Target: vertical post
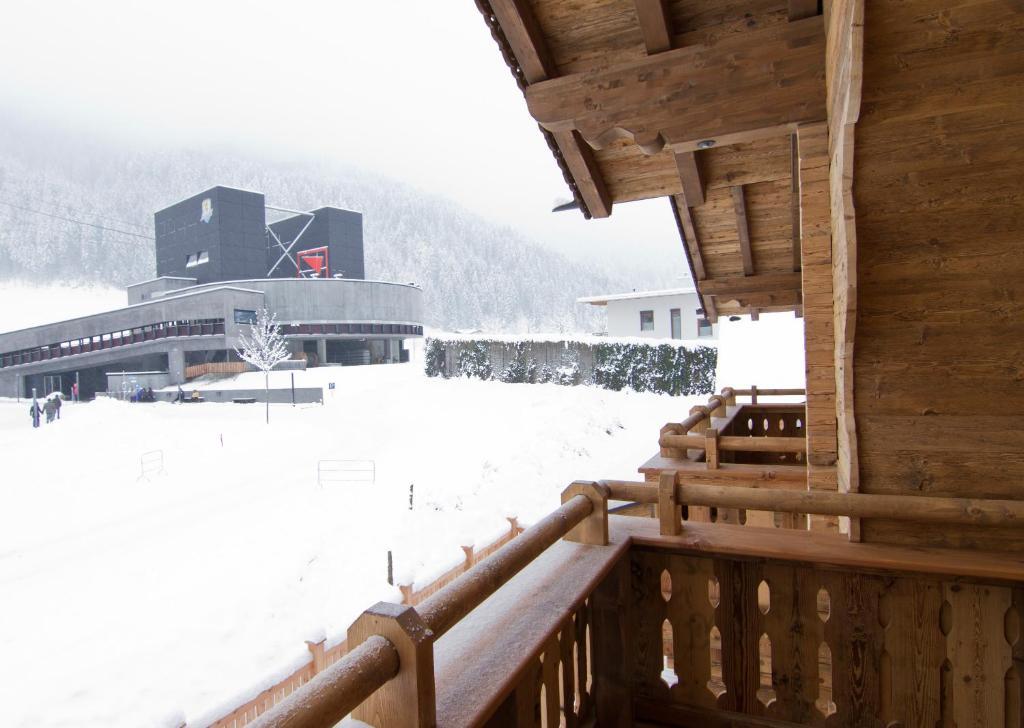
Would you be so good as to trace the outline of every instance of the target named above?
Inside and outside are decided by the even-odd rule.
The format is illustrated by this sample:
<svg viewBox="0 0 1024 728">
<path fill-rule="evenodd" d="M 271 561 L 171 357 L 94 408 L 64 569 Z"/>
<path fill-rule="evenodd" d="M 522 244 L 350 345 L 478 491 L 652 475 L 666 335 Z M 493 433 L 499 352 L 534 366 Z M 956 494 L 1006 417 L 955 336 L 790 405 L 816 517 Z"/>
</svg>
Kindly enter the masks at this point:
<svg viewBox="0 0 1024 728">
<path fill-rule="evenodd" d="M 756 405 L 758 396 L 757 391 L 757 385 L 751 385 L 751 404 Z"/>
<path fill-rule="evenodd" d="M 718 469 L 719 465 L 718 432 L 716 428 L 710 428 L 705 431 L 705 458 L 708 469 Z"/>
<path fill-rule="evenodd" d="M 733 388 L 729 387 L 724 387 L 721 393 L 726 399 L 726 403 L 727 407 L 736 405 L 736 396 Z"/>
<path fill-rule="evenodd" d="M 319 674 L 326 667 L 325 644 L 325 640 L 321 640 L 317 642 L 307 641 L 306 644 L 312 656 L 313 674 Z"/>
<path fill-rule="evenodd" d="M 608 488 L 592 481 L 576 481 L 563 491 L 561 498 L 563 504 L 577 495 L 584 495 L 590 500 L 593 506 L 591 514 L 571 530 L 563 539 L 579 543 L 595 545 L 605 545 L 609 544 L 608 533 L 608 513 L 607 504 L 609 492 Z"/>
<path fill-rule="evenodd" d="M 33 427 L 39 428 L 40 422 L 39 409 L 37 399 L 37 391 L 34 386 L 32 389 L 32 415 Z"/>
<path fill-rule="evenodd" d="M 681 534 L 681 508 L 678 504 L 676 496 L 676 489 L 677 471 L 662 471 L 659 480 L 659 489 L 658 512 L 660 527 L 660 534 L 673 536 Z"/>
<path fill-rule="evenodd" d="M 469 571 L 476 562 L 474 550 L 474 546 L 470 545 L 461 547 L 464 553 L 465 558 L 464 561 L 464 571 Z"/>
<path fill-rule="evenodd" d="M 296 404 L 295 387 L 295 383 L 294 372 L 291 372 L 290 376 L 291 380 L 291 397 L 293 408 Z"/>
<path fill-rule="evenodd" d="M 711 417 L 725 417 L 727 413 L 725 402 L 726 401 L 724 396 L 715 396 L 714 399 L 719 403 L 710 414 Z"/>
<path fill-rule="evenodd" d="M 355 719 L 384 728 L 433 728 L 436 723 L 436 705 L 433 650 L 434 634 L 412 607 L 381 602 L 364 612 L 349 628 L 347 638 L 349 647 L 354 648 L 373 635 L 381 635 L 393 644 L 399 656 L 399 673 L 353 711 L 352 715 Z"/>
<path fill-rule="evenodd" d="M 393 555 L 391 550 L 387 550 L 387 581 L 389 585 L 394 585 L 393 570 Z"/>
</svg>

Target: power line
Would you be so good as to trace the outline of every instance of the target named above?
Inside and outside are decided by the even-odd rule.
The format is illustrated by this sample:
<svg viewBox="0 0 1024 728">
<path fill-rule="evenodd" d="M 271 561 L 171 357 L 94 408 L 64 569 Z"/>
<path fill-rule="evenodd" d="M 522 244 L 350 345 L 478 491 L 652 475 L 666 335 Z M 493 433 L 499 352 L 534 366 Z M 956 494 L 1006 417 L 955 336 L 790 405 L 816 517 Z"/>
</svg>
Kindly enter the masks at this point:
<svg viewBox="0 0 1024 728">
<path fill-rule="evenodd" d="M 109 227 L 95 224 L 52 213 L 34 209 L 15 204 L 4 200 L 0 200 L 0 204 L 20 210 L 40 215 L 89 227 L 139 238 L 152 241 L 154 237 L 124 230 Z"/>
</svg>

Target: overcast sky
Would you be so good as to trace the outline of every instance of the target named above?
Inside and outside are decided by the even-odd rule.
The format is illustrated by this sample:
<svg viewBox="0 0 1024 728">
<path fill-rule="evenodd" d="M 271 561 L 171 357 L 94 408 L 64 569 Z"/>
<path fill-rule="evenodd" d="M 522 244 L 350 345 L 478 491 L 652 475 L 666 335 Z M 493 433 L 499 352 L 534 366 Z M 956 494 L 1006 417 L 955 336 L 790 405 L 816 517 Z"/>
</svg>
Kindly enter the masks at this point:
<svg viewBox="0 0 1024 728">
<path fill-rule="evenodd" d="M 551 214 L 553 203 L 569 199 L 568 190 L 473 0 L 276 1 L 200 0 L 155 3 L 127 0 L 31 2 L 6 0 L 0 59 L 0 123 L 5 115 L 66 124 L 122 142 L 215 149 L 227 145 L 262 156 L 332 159 L 359 166 L 450 197 L 483 216 L 516 227 L 545 246 L 577 256 L 594 254 L 608 264 L 639 264 L 675 276 L 686 276 L 686 266 L 668 204 L 662 199 L 617 206 L 609 220 L 585 221 L 577 211 Z"/>
</svg>

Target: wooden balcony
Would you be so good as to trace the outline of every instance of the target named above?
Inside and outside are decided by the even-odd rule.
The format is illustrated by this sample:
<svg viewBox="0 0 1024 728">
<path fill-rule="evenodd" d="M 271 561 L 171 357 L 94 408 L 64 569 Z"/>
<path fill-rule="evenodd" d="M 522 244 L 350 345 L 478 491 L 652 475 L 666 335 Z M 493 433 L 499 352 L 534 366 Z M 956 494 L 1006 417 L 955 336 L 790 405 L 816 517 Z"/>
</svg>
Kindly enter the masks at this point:
<svg viewBox="0 0 1024 728">
<path fill-rule="evenodd" d="M 572 484 L 563 494 L 563 506 L 415 608 L 378 603 L 349 629 L 350 653 L 256 721 L 259 726 L 331 726 L 348 714 L 374 726 L 496 726 L 667 725 L 690 726 L 1019 726 L 1021 716 L 1024 596 L 1024 555 L 864 544 L 813 531 L 681 520 L 684 509 L 700 508 L 856 517 L 877 514 L 910 522 L 1024 527 L 1024 502 L 921 498 L 692 483 L 682 474 L 664 471 L 655 483 L 610 481 Z M 608 500 L 652 504 L 658 519 L 608 515 Z M 737 462 L 732 468 L 761 467 Z"/>
</svg>

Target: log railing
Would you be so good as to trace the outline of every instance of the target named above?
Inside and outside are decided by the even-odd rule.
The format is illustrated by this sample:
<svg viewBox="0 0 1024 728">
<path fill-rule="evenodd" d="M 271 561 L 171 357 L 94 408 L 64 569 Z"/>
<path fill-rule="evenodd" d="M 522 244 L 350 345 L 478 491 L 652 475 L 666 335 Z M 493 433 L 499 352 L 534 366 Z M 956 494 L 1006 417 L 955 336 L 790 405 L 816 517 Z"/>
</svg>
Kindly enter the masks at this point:
<svg viewBox="0 0 1024 728">
<path fill-rule="evenodd" d="M 607 491 L 595 483 L 574 483 L 563 494 L 563 506 L 526 530 L 517 538 L 417 606 L 380 603 L 363 613 L 348 630 L 349 653 L 251 724 L 258 727 L 325 728 L 336 724 L 349 714 L 372 725 L 431 726 L 435 725 L 434 642 L 559 539 L 595 544 L 607 544 Z"/>
<path fill-rule="evenodd" d="M 677 472 L 665 472 L 657 488 L 646 482 L 606 480 L 599 483 L 607 489 L 611 499 L 641 503 L 657 503 L 662 535 L 677 535 L 682 529 L 681 509 L 685 506 L 706 506 L 727 509 L 769 510 L 774 512 L 854 517 L 961 525 L 1024 526 L 1024 501 L 824 492 L 691 484 L 680 482 Z"/>
<path fill-rule="evenodd" d="M 563 494 L 561 507 L 417 606 L 379 604 L 364 613 L 348 631 L 352 651 L 254 723 L 260 727 L 318 728 L 334 725 L 347 714 L 379 728 L 497 724 L 527 726 L 633 725 L 634 720 L 679 725 L 907 725 L 1018 725 L 1003 718 L 1020 709 L 1021 687 L 1019 633 L 1024 611 L 1024 559 L 850 543 L 810 533 L 682 523 L 680 508 L 691 506 L 853 516 L 1024 527 L 1024 502 L 830 493 L 684 483 L 667 471 L 656 484 L 614 480 L 572 484 Z M 608 499 L 656 504 L 660 520 L 608 516 Z"/>
</svg>

